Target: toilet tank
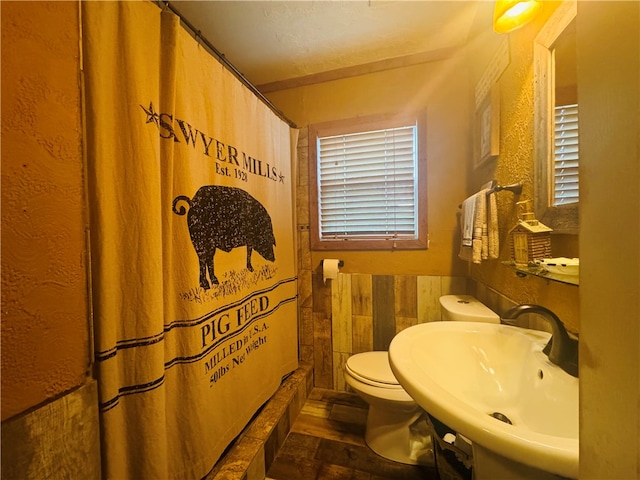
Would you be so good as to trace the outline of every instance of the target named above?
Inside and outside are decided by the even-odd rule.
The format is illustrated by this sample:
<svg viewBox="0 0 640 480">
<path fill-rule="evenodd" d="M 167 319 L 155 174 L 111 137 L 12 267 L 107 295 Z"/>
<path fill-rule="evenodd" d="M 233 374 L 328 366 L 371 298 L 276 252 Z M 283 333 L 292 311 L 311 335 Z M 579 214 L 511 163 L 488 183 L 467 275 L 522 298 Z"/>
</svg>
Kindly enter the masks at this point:
<svg viewBox="0 0 640 480">
<path fill-rule="evenodd" d="M 440 302 L 442 309 L 443 320 L 456 321 L 464 321 L 493 323 L 500 323 L 500 319 L 498 315 L 474 297 L 469 295 L 445 295 L 440 297 Z"/>
</svg>

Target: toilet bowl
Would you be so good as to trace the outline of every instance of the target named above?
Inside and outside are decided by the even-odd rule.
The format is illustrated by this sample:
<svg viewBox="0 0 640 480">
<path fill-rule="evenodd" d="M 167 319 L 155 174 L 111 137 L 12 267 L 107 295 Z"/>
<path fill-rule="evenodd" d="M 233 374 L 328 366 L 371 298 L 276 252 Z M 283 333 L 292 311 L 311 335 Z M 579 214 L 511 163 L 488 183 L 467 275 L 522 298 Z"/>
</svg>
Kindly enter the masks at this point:
<svg viewBox="0 0 640 480">
<path fill-rule="evenodd" d="M 433 445 L 429 433 L 424 431 L 424 422 L 419 421 L 424 413 L 398 382 L 391 369 L 386 351 L 375 351 L 355 354 L 348 358 L 344 370 L 345 381 L 359 396 L 369 404 L 365 434 L 365 440 L 368 446 L 379 455 L 390 460 L 407 464 L 434 465 Z M 446 295 L 439 298 L 443 314 L 443 319 L 453 321 L 479 321 L 499 324 L 499 316 L 472 296 L 464 295 Z"/>
<path fill-rule="evenodd" d="M 370 448 L 380 456 L 400 463 L 433 465 L 433 452 L 430 439 L 417 434 L 412 426 L 421 418 L 422 410 L 398 383 L 391 370 L 387 351 L 374 351 L 356 354 L 348 358 L 344 371 L 345 381 L 359 396 L 369 404 L 365 433 L 365 441 Z"/>
</svg>

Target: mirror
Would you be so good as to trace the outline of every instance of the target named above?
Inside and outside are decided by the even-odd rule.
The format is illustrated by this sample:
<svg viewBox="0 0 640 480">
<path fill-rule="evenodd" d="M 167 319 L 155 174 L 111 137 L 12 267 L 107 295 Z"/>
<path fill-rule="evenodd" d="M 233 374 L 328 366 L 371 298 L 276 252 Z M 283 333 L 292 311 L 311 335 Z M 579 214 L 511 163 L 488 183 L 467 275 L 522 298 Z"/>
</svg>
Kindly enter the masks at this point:
<svg viewBox="0 0 640 480">
<path fill-rule="evenodd" d="M 534 43 L 534 117 L 535 207 L 536 217 L 543 223 L 553 229 L 555 233 L 578 234 L 577 171 L 577 130 L 564 135 L 575 137 L 567 143 L 558 136 L 557 148 L 555 130 L 557 125 L 561 128 L 577 129 L 577 80 L 575 58 L 575 19 L 577 12 L 577 4 L 575 0 L 567 0 L 560 4 L 537 36 Z M 559 111 L 561 120 L 556 121 L 556 106 L 573 106 Z M 556 164 L 556 150 L 564 160 Z M 562 176 L 555 176 L 556 172 L 562 172 Z"/>
</svg>

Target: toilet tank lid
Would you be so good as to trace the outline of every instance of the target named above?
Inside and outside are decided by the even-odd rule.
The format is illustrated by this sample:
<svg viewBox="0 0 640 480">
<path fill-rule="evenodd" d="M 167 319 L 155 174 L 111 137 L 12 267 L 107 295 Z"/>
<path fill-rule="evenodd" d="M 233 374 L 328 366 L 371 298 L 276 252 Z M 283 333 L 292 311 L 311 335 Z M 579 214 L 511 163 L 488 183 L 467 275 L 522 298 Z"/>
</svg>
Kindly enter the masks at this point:
<svg viewBox="0 0 640 480">
<path fill-rule="evenodd" d="M 477 320 L 482 319 L 491 322 L 499 321 L 499 316 L 476 298 L 469 295 L 445 295 L 440 297 L 440 303 L 444 309 L 453 314 L 467 317 L 471 320 Z"/>
<path fill-rule="evenodd" d="M 399 384 L 391 369 L 388 358 L 388 351 L 372 351 L 353 355 L 348 358 L 346 363 L 347 367 L 355 373 L 370 380 L 391 385 L 397 385 Z"/>
</svg>

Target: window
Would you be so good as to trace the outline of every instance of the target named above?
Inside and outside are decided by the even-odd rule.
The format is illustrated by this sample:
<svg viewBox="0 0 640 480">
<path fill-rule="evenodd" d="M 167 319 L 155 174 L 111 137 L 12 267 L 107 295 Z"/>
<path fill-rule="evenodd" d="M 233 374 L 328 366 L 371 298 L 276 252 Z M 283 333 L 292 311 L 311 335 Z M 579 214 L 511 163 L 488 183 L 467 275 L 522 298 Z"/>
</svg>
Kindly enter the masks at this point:
<svg viewBox="0 0 640 480">
<path fill-rule="evenodd" d="M 579 154 L 578 115 L 578 104 L 555 106 L 554 157 L 554 179 L 553 206 L 559 206 L 578 202 L 579 192 L 578 170 Z"/>
<path fill-rule="evenodd" d="M 426 248 L 426 204 L 424 154 L 424 122 L 417 115 L 368 118 L 328 123 L 310 126 L 311 218 L 312 249 L 330 250 Z"/>
</svg>

